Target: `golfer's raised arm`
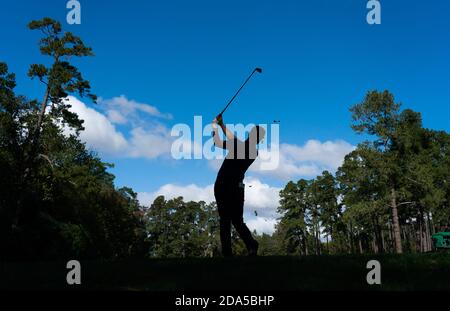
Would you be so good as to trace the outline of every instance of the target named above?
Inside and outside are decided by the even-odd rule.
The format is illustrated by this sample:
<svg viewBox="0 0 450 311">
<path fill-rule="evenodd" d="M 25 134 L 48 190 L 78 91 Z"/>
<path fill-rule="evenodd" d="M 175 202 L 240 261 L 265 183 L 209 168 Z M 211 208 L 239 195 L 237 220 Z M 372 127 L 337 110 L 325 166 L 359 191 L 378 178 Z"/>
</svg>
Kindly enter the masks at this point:
<svg viewBox="0 0 450 311">
<path fill-rule="evenodd" d="M 213 131 L 214 131 L 213 137 L 215 145 L 218 147 L 223 148 L 223 141 L 220 137 L 218 130 L 218 125 L 217 127 L 218 122 L 217 119 L 214 119 L 212 122 Z"/>
<path fill-rule="evenodd" d="M 222 115 L 221 114 L 217 116 L 215 120 L 220 126 L 225 135 L 226 135 L 227 139 L 231 141 L 235 139 L 235 137 L 233 133 L 227 129 L 223 121 Z"/>
<path fill-rule="evenodd" d="M 224 123 L 220 123 L 220 125 L 227 138 L 229 141 L 233 141 L 235 138 L 234 134 L 229 130 L 226 127 Z"/>
</svg>

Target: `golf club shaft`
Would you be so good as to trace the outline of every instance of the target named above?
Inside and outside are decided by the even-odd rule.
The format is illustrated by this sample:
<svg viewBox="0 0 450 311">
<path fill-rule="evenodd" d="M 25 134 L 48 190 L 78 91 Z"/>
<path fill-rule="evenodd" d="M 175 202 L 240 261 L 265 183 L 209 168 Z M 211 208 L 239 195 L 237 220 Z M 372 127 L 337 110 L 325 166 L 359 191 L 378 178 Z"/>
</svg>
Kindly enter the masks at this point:
<svg viewBox="0 0 450 311">
<path fill-rule="evenodd" d="M 250 79 L 252 76 L 256 71 L 256 68 L 245 81 L 235 94 L 228 103 L 219 115 L 222 115 L 233 101 L 242 89 Z"/>
</svg>

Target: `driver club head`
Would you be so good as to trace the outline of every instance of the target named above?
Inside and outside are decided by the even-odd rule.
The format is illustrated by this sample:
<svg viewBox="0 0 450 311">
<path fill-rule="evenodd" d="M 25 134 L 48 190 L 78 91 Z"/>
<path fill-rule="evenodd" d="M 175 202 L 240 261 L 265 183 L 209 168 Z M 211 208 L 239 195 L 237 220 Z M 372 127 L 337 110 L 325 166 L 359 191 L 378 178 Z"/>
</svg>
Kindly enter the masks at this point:
<svg viewBox="0 0 450 311">
<path fill-rule="evenodd" d="M 259 72 L 257 73 L 262 73 L 262 69 L 260 68 L 255 68 L 255 71 Z"/>
</svg>

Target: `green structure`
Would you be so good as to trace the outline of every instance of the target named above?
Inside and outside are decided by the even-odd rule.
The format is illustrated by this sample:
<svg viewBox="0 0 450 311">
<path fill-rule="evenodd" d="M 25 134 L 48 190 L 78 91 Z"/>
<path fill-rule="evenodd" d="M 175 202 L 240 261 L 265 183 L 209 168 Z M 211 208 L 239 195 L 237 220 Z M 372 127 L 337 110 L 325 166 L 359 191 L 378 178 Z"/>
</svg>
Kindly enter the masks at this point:
<svg viewBox="0 0 450 311">
<path fill-rule="evenodd" d="M 450 232 L 439 232 L 437 233 L 432 235 L 432 239 L 434 244 L 435 249 L 450 249 Z"/>
</svg>

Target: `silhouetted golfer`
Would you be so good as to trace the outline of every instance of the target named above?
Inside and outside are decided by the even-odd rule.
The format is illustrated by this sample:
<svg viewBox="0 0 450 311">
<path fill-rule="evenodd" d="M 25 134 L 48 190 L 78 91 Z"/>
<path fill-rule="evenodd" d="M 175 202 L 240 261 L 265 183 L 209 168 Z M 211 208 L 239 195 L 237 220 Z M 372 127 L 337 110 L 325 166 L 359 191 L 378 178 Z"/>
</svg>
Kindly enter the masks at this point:
<svg viewBox="0 0 450 311">
<path fill-rule="evenodd" d="M 223 256 L 232 256 L 231 239 L 231 224 L 233 224 L 240 237 L 242 238 L 247 248 L 249 256 L 256 256 L 258 249 L 258 243 L 252 236 L 250 231 L 243 220 L 243 213 L 245 185 L 243 183 L 245 173 L 249 167 L 255 160 L 258 155 L 256 145 L 265 137 L 265 129 L 256 125 L 249 133 L 248 139 L 244 142 L 236 138 L 225 126 L 221 114 L 214 119 L 212 123 L 214 131 L 214 141 L 216 146 L 225 149 L 229 151 L 219 171 L 214 187 L 214 192 L 218 208 L 220 219 L 220 234 Z M 221 128 L 228 139 L 225 141 L 221 140 L 218 131 L 217 123 Z"/>
</svg>

